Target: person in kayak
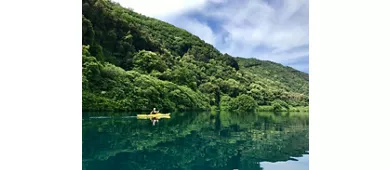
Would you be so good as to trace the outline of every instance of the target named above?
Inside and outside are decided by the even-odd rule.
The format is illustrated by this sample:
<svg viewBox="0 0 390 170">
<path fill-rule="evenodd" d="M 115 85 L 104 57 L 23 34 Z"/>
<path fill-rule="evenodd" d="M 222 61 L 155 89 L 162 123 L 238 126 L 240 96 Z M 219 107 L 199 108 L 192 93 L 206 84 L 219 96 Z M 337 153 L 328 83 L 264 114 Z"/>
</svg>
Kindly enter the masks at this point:
<svg viewBox="0 0 390 170">
<path fill-rule="evenodd" d="M 157 108 L 153 108 L 153 109 L 150 114 L 156 114 L 160 112 L 155 109 Z"/>
<path fill-rule="evenodd" d="M 153 124 L 153 127 L 157 121 L 158 123 L 158 118 L 154 117 L 152 117 L 151 120 Z M 153 109 L 150 114 L 156 114 L 160 112 L 155 109 L 157 108 L 153 108 Z"/>
</svg>

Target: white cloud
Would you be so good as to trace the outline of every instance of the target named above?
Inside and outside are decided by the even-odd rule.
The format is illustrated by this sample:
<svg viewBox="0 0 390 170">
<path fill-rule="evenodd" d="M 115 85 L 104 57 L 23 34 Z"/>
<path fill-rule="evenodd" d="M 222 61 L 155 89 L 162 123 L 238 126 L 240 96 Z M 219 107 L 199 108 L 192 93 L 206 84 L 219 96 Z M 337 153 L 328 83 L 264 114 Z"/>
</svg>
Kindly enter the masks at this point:
<svg viewBox="0 0 390 170">
<path fill-rule="evenodd" d="M 308 5 L 306 0 L 288 0 L 284 1 L 277 7 L 269 5 L 267 2 L 263 1 L 247 0 L 249 1 L 241 1 L 241 3 L 232 3 L 216 10 L 210 10 L 207 15 L 218 19 L 224 21 L 223 28 L 230 33 L 230 45 L 221 50 L 224 51 L 228 51 L 234 55 L 248 57 L 258 57 L 264 59 L 270 59 L 274 61 L 281 62 L 299 57 L 299 55 L 308 55 L 308 48 L 304 49 L 299 47 L 308 46 Z M 271 50 L 260 53 L 256 52 L 259 47 Z M 293 49 L 299 48 L 297 51 Z"/>
<path fill-rule="evenodd" d="M 128 7 L 133 9 L 137 12 L 147 16 L 159 18 L 171 15 L 178 14 L 182 12 L 194 9 L 201 6 L 205 4 L 206 0 L 114 0 L 112 1 L 120 3 L 122 7 Z"/>
<path fill-rule="evenodd" d="M 197 36 L 206 42 L 210 44 L 215 44 L 216 38 L 216 34 L 215 36 L 211 28 L 205 23 L 203 23 L 195 19 L 186 17 L 178 17 L 176 18 L 167 18 L 168 22 L 176 24 L 174 25 L 181 28 L 182 28 L 188 31 Z"/>
</svg>

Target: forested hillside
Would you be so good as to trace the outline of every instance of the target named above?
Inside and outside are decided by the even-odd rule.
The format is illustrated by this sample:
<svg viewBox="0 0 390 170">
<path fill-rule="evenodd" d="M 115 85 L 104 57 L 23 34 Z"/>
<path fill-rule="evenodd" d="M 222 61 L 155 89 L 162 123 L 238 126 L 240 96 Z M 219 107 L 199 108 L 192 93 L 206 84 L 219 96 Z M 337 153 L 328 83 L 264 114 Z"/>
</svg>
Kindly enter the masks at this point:
<svg viewBox="0 0 390 170">
<path fill-rule="evenodd" d="M 254 74 L 259 77 L 263 79 L 267 79 L 278 82 L 282 83 L 283 85 L 288 91 L 300 93 L 307 95 L 309 94 L 309 86 L 308 82 L 309 80 L 309 76 L 307 73 L 301 72 L 290 67 L 287 67 L 277 63 L 269 61 L 264 61 L 255 59 L 235 58 L 235 60 L 239 63 L 239 67 L 243 70 Z"/>
<path fill-rule="evenodd" d="M 274 63 L 270 64 L 263 61 L 234 58 L 230 55 L 221 53 L 211 45 L 206 43 L 198 37 L 184 30 L 162 21 L 144 16 L 122 7 L 118 4 L 105 0 L 83 0 L 82 22 L 83 26 L 82 36 L 83 52 L 83 110 L 149 110 L 154 107 L 164 110 L 205 110 L 215 107 L 231 110 L 253 110 L 261 106 L 269 106 L 269 108 L 279 110 L 308 105 L 308 74 Z"/>
</svg>

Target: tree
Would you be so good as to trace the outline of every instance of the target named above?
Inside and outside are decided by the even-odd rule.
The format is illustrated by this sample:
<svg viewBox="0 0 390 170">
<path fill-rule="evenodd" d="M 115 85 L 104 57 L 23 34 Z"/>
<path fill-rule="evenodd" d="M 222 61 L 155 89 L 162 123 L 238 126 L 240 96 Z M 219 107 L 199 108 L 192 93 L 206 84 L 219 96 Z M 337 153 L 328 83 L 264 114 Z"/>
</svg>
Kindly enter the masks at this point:
<svg viewBox="0 0 390 170">
<path fill-rule="evenodd" d="M 231 108 L 232 110 L 243 111 L 254 111 L 257 105 L 256 101 L 251 97 L 251 96 L 244 94 L 235 98 L 230 102 Z"/>
<path fill-rule="evenodd" d="M 165 63 L 162 59 L 161 56 L 153 52 L 149 51 L 141 50 L 134 56 L 133 61 L 135 68 L 141 71 L 142 72 L 151 73 L 152 70 L 156 70 L 162 72 L 164 72 L 167 68 L 166 64 Z"/>
</svg>

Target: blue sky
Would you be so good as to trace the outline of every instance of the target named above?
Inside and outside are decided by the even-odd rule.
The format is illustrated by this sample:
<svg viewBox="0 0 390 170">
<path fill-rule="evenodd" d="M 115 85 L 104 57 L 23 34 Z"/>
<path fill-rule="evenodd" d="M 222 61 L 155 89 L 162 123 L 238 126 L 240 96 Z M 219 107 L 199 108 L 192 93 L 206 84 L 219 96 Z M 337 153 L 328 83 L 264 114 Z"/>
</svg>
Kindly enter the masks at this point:
<svg viewBox="0 0 390 170">
<path fill-rule="evenodd" d="M 233 56 L 249 58 L 255 58 L 273 61 L 290 66 L 300 71 L 309 72 L 309 4 L 308 0 L 113 0 L 125 7 L 129 7 L 142 14 L 162 20 L 184 29 L 196 35 L 208 43 L 214 45 L 217 49 L 223 53 L 227 53 Z"/>
</svg>

